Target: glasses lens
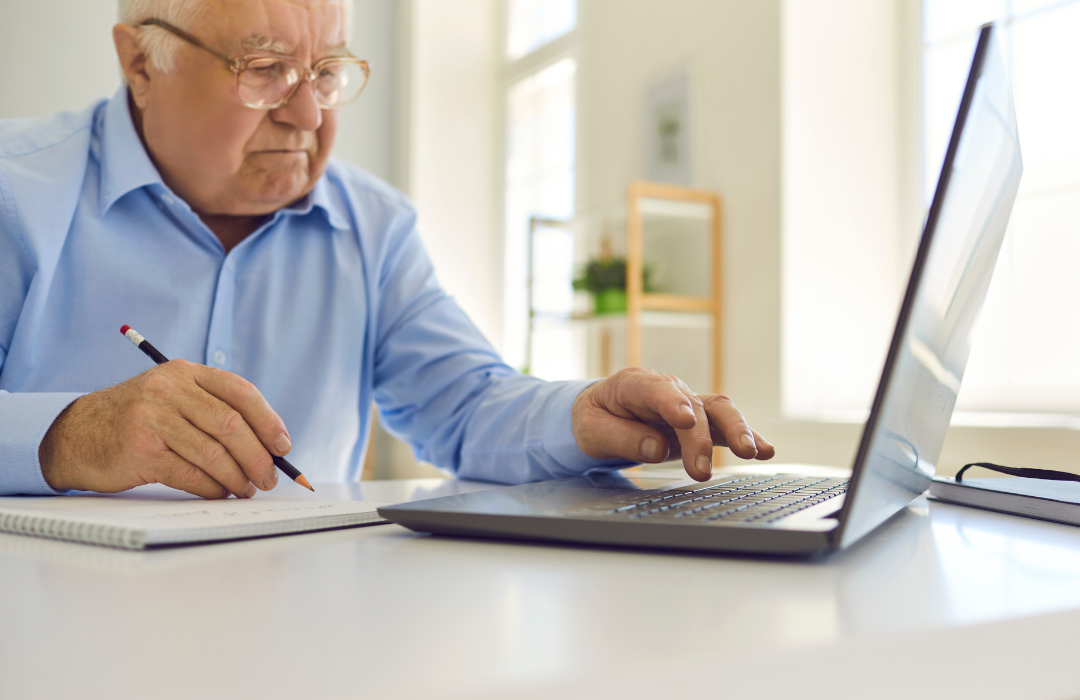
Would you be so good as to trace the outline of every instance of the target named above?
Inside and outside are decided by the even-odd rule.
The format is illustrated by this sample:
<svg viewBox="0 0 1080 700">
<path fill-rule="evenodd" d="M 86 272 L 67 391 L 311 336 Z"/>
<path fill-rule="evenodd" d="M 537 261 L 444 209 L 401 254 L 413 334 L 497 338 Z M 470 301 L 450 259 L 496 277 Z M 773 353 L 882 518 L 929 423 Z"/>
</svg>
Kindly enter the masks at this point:
<svg viewBox="0 0 1080 700">
<path fill-rule="evenodd" d="M 317 100 L 323 107 L 332 108 L 348 104 L 357 98 L 364 87 L 368 76 L 359 63 L 342 61 L 323 64 L 320 68 L 315 80 L 314 85 Z"/>
<path fill-rule="evenodd" d="M 302 70 L 298 63 L 274 58 L 260 58 L 249 61 L 246 68 L 240 75 L 238 83 L 239 98 L 245 103 L 254 107 L 261 107 L 279 104 L 302 78 Z"/>
</svg>

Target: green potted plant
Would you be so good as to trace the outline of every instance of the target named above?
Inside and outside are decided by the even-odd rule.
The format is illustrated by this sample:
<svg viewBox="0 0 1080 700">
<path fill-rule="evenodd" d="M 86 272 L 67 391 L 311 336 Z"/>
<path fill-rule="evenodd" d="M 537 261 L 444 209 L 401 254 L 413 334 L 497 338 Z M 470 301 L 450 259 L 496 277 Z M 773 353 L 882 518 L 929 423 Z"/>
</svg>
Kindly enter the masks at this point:
<svg viewBox="0 0 1080 700">
<path fill-rule="evenodd" d="M 603 258 L 589 261 L 577 278 L 573 280 L 573 289 L 588 292 L 594 297 L 594 311 L 596 315 L 623 313 L 627 310 L 626 281 L 626 262 L 624 258 Z M 648 292 L 653 291 L 650 281 L 651 271 L 648 265 L 644 271 L 644 290 Z"/>
</svg>

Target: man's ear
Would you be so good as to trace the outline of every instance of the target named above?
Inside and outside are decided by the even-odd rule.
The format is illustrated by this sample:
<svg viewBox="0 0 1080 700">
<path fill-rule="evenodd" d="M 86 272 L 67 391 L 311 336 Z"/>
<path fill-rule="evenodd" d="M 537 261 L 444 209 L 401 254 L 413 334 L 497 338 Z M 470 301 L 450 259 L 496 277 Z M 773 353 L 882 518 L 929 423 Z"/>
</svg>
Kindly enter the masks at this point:
<svg viewBox="0 0 1080 700">
<path fill-rule="evenodd" d="M 129 89 L 136 106 L 141 110 L 145 110 L 149 93 L 151 76 L 148 71 L 148 62 L 147 57 L 138 40 L 139 28 L 124 24 L 116 24 L 113 28 L 113 38 L 121 68 L 127 81 Z"/>
</svg>

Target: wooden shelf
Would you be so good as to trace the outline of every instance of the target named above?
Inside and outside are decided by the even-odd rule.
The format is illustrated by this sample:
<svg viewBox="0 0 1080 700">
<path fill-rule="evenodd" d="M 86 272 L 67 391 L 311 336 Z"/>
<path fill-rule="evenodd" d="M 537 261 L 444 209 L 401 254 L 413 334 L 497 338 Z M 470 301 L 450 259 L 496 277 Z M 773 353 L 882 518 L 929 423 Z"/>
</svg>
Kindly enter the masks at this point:
<svg viewBox="0 0 1080 700">
<path fill-rule="evenodd" d="M 640 315 L 640 323 L 642 327 L 656 328 L 660 327 L 692 329 L 712 330 L 713 314 L 701 312 L 653 311 L 643 311 Z"/>
<path fill-rule="evenodd" d="M 660 183 L 634 181 L 629 184 L 627 194 L 627 299 L 626 358 L 628 366 L 639 366 L 642 361 L 642 328 L 646 326 L 691 327 L 707 328 L 711 337 L 711 357 L 709 361 L 712 391 L 717 393 L 722 389 L 723 311 L 721 277 L 723 251 L 720 197 L 715 192 Z M 710 288 L 708 297 L 669 294 L 646 293 L 644 289 L 645 221 L 654 217 L 667 217 L 707 222 L 708 230 L 701 253 L 708 261 Z"/>
<path fill-rule="evenodd" d="M 650 311 L 705 312 L 713 312 L 715 308 L 714 300 L 707 298 L 679 295 L 652 293 L 642 293 L 641 298 L 641 309 Z"/>
<path fill-rule="evenodd" d="M 710 222 L 713 214 L 711 207 L 707 203 L 692 201 L 678 201 L 650 198 L 642 198 L 639 204 L 639 211 L 642 215 L 652 217 L 665 217 Z"/>
<path fill-rule="evenodd" d="M 712 330 L 712 314 L 704 311 L 665 311 L 644 311 L 639 314 L 639 322 L 642 327 L 661 327 Z M 618 313 L 597 315 L 593 314 L 574 314 L 569 316 L 565 315 L 561 317 L 549 316 L 547 318 L 558 321 L 596 324 L 602 326 L 626 325 L 628 315 L 624 313 Z"/>
</svg>

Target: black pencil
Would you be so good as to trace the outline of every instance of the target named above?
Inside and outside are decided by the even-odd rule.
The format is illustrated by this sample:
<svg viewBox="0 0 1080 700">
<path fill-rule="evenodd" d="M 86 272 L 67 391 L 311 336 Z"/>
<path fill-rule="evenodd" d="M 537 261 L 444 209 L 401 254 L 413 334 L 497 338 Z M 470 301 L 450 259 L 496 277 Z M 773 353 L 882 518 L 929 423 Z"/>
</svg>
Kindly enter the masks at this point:
<svg viewBox="0 0 1080 700">
<path fill-rule="evenodd" d="M 123 325 L 120 332 L 126 337 L 158 365 L 168 362 L 168 359 L 142 336 L 128 325 Z M 293 480 L 313 492 L 314 490 L 304 475 L 283 457 L 271 455 L 274 463 L 278 468 Z"/>
</svg>

